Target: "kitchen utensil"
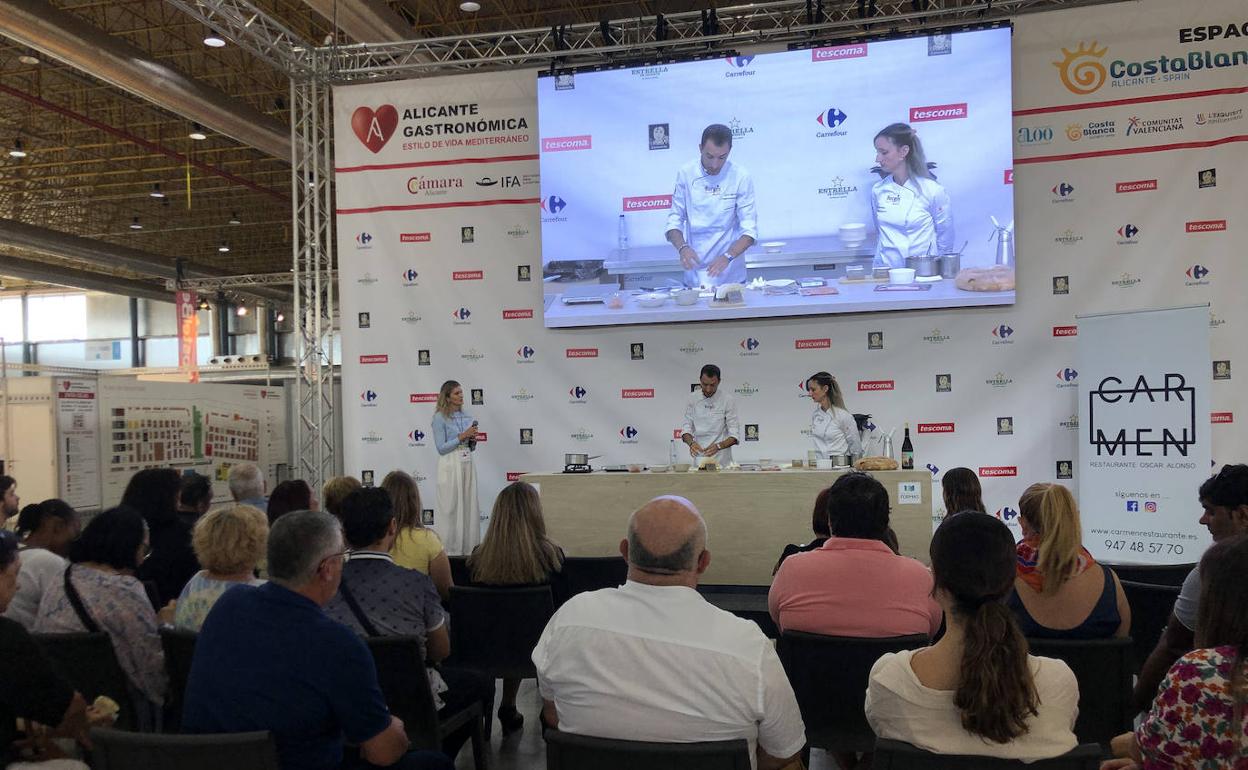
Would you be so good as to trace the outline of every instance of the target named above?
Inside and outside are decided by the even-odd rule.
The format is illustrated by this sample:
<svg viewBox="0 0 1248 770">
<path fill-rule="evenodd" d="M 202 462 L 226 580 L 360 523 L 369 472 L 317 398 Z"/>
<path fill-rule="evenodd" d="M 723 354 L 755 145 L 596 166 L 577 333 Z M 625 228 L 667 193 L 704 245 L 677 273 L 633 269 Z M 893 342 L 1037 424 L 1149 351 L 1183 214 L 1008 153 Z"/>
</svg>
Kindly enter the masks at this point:
<svg viewBox="0 0 1248 770">
<path fill-rule="evenodd" d="M 913 283 L 916 276 L 916 270 L 909 268 L 893 268 L 888 271 L 890 283 L 904 285 Z"/>
<path fill-rule="evenodd" d="M 914 266 L 916 277 L 929 277 L 938 276 L 940 272 L 939 257 L 928 256 L 914 258 Z"/>
<path fill-rule="evenodd" d="M 884 457 L 895 459 L 893 451 L 893 435 L 896 429 L 895 427 L 882 437 L 880 444 L 880 455 Z"/>
<path fill-rule="evenodd" d="M 853 462 L 851 455 L 845 454 L 837 454 L 831 456 L 830 459 L 831 466 L 837 468 L 842 468 L 850 466 Z"/>
<path fill-rule="evenodd" d="M 944 278 L 951 279 L 955 279 L 960 269 L 960 254 L 947 254 L 941 256 L 940 271 L 940 275 Z"/>
<path fill-rule="evenodd" d="M 660 307 L 666 302 L 670 295 L 666 293 L 659 293 L 647 293 L 636 296 L 637 303 L 642 307 L 647 308 L 656 308 Z"/>
<path fill-rule="evenodd" d="M 565 453 L 565 465 L 569 466 L 576 465 L 584 466 L 588 464 L 589 460 L 596 459 L 602 455 L 595 455 L 591 456 L 584 453 Z"/>
<path fill-rule="evenodd" d="M 989 240 L 996 238 L 997 244 L 995 264 L 1000 266 L 1015 267 L 1014 257 L 1013 232 L 1014 224 L 1013 220 L 1008 226 L 1002 226 L 995 216 L 989 216 L 994 226 L 994 231 Z"/>
<path fill-rule="evenodd" d="M 816 450 L 810 449 L 812 450 L 808 450 L 807 457 L 807 463 L 808 467 L 815 467 L 816 464 L 819 458 L 819 452 Z"/>
<path fill-rule="evenodd" d="M 696 289 L 681 289 L 674 292 L 675 301 L 677 305 L 688 306 L 696 304 L 700 296 L 700 290 Z"/>
<path fill-rule="evenodd" d="M 875 285 L 874 292 L 899 292 L 922 291 L 930 290 L 932 284 L 928 283 L 894 284 L 891 283 Z"/>
</svg>

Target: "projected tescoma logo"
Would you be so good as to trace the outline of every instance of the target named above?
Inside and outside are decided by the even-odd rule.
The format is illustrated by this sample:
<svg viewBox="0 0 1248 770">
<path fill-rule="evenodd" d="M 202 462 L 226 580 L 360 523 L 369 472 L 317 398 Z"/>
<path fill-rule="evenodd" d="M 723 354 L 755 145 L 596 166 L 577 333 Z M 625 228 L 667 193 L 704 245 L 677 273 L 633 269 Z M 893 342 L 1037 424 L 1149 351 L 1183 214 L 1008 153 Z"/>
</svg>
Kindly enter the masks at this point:
<svg viewBox="0 0 1248 770">
<path fill-rule="evenodd" d="M 1154 456 L 1156 448 L 1160 446 L 1162 456 L 1169 456 L 1171 449 L 1186 457 L 1196 442 L 1196 419 L 1195 388 L 1187 384 L 1184 375 L 1177 373 L 1164 373 L 1159 383 L 1155 375 L 1151 382 L 1145 374 L 1137 375 L 1134 385 L 1126 386 L 1119 377 L 1107 376 L 1089 393 L 1088 436 L 1098 455 L 1148 457 Z"/>
</svg>

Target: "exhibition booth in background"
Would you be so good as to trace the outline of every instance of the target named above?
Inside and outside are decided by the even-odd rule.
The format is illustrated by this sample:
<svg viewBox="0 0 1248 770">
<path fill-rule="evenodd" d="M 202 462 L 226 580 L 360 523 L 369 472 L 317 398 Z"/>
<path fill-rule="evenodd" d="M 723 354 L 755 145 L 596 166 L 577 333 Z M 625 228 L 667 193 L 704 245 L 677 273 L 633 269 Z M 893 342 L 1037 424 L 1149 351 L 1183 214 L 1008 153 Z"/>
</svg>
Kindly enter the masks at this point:
<svg viewBox="0 0 1248 770">
<path fill-rule="evenodd" d="M 539 123 L 539 89 L 560 87 L 533 69 L 336 87 L 333 98 L 343 397 L 341 449 L 346 472 L 375 480 L 396 467 L 416 475 L 426 508 L 434 509 L 437 453 L 429 430 L 438 388 L 445 379 L 460 380 L 482 431 L 476 459 L 484 518 L 497 491 L 521 474 L 559 471 L 567 451 L 603 456 L 603 464 L 664 464 L 701 365 L 718 364 L 744 424 L 737 461 L 805 458 L 811 405 L 803 382 L 819 369 L 836 374 L 851 412 L 866 413 L 881 433 L 910 423 L 917 468 L 931 472 L 931 517 L 943 516 L 938 483 L 945 469 L 963 465 L 978 471 L 988 509 L 1016 528 L 1018 494 L 1033 481 L 1058 481 L 1080 491 L 1087 547 L 1110 562 L 1192 562 L 1207 543 L 1194 493 L 1212 464 L 1245 461 L 1248 443 L 1234 423 L 1248 405 L 1233 376 L 1246 351 L 1245 267 L 1239 242 L 1248 224 L 1244 202 L 1248 154 L 1248 40 L 1242 3 L 1230 0 L 1178 4 L 1156 0 L 1021 16 L 1012 29 L 1012 130 L 1012 154 L 972 141 L 975 97 L 907 90 L 905 71 L 892 71 L 872 88 L 897 93 L 897 119 L 914 121 L 942 178 L 986 192 L 953 215 L 968 264 L 991 264 L 994 202 L 1014 198 L 1017 277 L 1014 295 L 992 306 L 766 317 L 549 328 L 542 242 L 556 225 L 583 228 L 563 245 L 603 256 L 624 247 L 615 217 L 577 225 L 578 210 L 623 202 L 629 249 L 661 246 L 663 218 L 647 204 L 631 214 L 626 199 L 668 195 L 676 167 L 696 158 L 698 135 L 707 122 L 726 122 L 734 129 L 733 159 L 766 172 L 767 155 L 787 146 L 800 156 L 785 177 L 769 176 L 770 194 L 829 200 L 827 228 L 870 217 L 860 198 L 871 182 L 872 140 L 890 110 L 867 116 L 850 107 L 837 67 L 870 74 L 880 47 L 866 40 L 859 56 L 819 63 L 828 73 L 800 126 L 747 99 L 715 119 L 683 113 L 678 102 L 617 104 L 598 117 L 619 137 Z M 718 59 L 716 89 L 750 80 L 743 72 L 769 66 L 761 51 Z M 647 164 L 610 161 L 603 148 L 652 141 L 655 124 L 665 124 L 671 147 L 641 151 Z M 956 33 L 922 49 L 935 63 L 969 39 Z M 637 82 L 677 76 L 675 65 L 628 69 Z M 817 237 L 817 221 L 785 222 L 784 236 Z M 801 205 L 791 201 L 772 209 L 772 233 L 785 212 Z M 760 521 L 768 518 L 768 500 L 748 501 Z M 1005 71 L 983 71 L 978 78 L 1005 80 Z M 578 190 L 554 189 L 553 174 Z M 626 285 L 650 285 L 644 272 Z M 469 122 L 471 133 L 442 125 Z"/>
</svg>

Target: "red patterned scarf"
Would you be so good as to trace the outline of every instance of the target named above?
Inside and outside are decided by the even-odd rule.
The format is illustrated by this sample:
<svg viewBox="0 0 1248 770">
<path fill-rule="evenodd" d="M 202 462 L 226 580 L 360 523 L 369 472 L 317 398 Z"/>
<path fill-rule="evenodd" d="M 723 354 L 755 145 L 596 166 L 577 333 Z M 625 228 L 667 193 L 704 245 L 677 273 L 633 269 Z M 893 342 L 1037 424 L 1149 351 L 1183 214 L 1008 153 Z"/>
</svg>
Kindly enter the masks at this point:
<svg viewBox="0 0 1248 770">
<path fill-rule="evenodd" d="M 1044 575 L 1038 570 L 1039 553 L 1038 542 L 1033 538 L 1027 538 L 1017 544 L 1016 550 L 1017 556 L 1016 575 L 1020 578 L 1038 593 L 1043 593 Z M 1095 560 L 1087 550 L 1081 547 L 1074 573 L 1071 577 L 1082 573 L 1096 564 Z"/>
</svg>

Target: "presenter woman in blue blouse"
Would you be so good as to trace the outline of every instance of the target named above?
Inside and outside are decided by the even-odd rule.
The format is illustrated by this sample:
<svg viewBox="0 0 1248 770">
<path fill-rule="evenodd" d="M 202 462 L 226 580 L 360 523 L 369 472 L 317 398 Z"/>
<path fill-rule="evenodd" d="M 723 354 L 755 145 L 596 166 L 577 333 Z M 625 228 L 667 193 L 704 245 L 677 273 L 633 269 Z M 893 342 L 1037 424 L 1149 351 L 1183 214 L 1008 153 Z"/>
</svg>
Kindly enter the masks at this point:
<svg viewBox="0 0 1248 770">
<path fill-rule="evenodd" d="M 434 528 L 441 536 L 446 552 L 450 555 L 467 555 L 480 541 L 480 509 L 477 491 L 477 479 L 472 454 L 476 447 L 477 421 L 463 411 L 464 393 L 459 383 L 449 379 L 441 386 L 432 423 L 432 431 L 439 457 L 437 472 L 436 500 L 438 521 Z"/>
</svg>

